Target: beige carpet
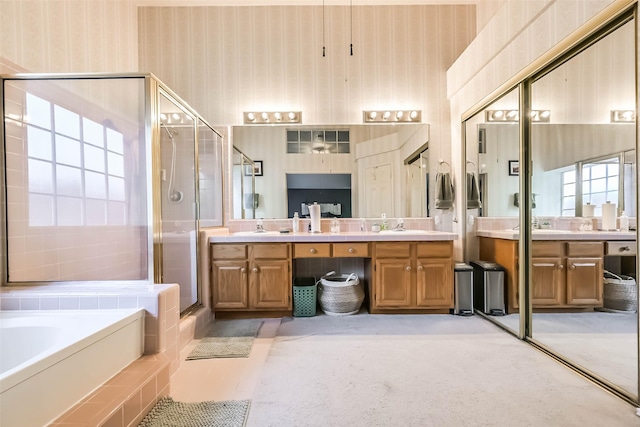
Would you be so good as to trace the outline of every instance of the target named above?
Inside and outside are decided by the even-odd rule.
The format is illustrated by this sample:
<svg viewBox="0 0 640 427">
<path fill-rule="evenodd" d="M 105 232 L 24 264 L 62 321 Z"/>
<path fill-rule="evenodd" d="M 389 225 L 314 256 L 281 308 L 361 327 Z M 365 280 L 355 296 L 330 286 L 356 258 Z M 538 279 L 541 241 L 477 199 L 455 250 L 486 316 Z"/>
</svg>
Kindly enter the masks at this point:
<svg viewBox="0 0 640 427">
<path fill-rule="evenodd" d="M 348 317 L 321 316 L 283 320 L 273 344 L 253 396 L 247 426 L 458 426 L 463 425 L 506 426 L 640 426 L 640 419 L 635 414 L 635 409 L 524 343 L 477 316 L 465 318 L 447 315 L 403 315 L 391 316 L 360 314 Z"/>
</svg>

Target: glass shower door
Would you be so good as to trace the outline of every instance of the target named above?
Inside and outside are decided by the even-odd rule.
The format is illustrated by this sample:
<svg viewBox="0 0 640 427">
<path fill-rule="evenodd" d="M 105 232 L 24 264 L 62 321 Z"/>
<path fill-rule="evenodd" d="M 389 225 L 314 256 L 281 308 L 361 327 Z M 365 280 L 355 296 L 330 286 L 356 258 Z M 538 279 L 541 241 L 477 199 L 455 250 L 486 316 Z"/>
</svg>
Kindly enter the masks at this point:
<svg viewBox="0 0 640 427">
<path fill-rule="evenodd" d="M 195 118 L 184 110 L 170 97 L 161 90 L 159 103 L 160 113 L 160 126 L 159 133 L 161 164 L 160 168 L 161 180 L 162 254 L 162 274 L 161 283 L 177 283 L 180 287 L 180 313 L 184 312 L 192 306 L 198 303 L 199 298 L 198 285 L 198 264 L 197 249 L 198 245 L 197 198 L 195 137 L 196 133 Z"/>
</svg>

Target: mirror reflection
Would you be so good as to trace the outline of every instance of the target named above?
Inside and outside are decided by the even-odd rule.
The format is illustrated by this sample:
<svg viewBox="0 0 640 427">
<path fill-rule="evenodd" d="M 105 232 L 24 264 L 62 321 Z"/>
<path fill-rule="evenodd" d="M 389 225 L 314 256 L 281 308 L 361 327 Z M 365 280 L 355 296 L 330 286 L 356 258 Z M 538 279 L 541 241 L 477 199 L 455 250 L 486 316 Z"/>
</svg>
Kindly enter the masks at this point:
<svg viewBox="0 0 640 427">
<path fill-rule="evenodd" d="M 636 233 L 620 230 L 621 217 L 631 217 L 623 222 L 635 226 L 637 173 L 635 158 L 636 132 L 634 123 L 612 123 L 611 110 L 631 108 L 635 105 L 634 22 L 629 22 L 534 82 L 531 88 L 532 108 L 550 109 L 551 124 L 532 124 L 533 191 L 536 195 L 536 207 L 532 213 L 535 219 L 553 229 L 568 229 L 594 233 L 576 240 L 534 240 L 532 249 L 533 339 L 596 375 L 637 396 L 637 285 L 628 286 L 636 275 L 635 251 L 619 251 L 625 247 L 635 248 Z"/>
<path fill-rule="evenodd" d="M 234 218 L 291 218 L 296 211 L 302 217 L 308 214 L 306 206 L 315 202 L 321 204 L 323 217 L 379 217 L 383 213 L 390 217 L 428 216 L 430 167 L 428 152 L 429 126 L 424 124 L 409 124 L 383 125 L 296 125 L 292 126 L 256 125 L 237 126 L 232 129 L 233 146 L 260 167 L 254 178 L 255 200 L 254 209 L 242 216 L 242 209 L 238 208 L 240 186 L 235 182 L 244 180 L 242 173 L 233 173 L 233 205 Z M 247 192 L 247 186 L 242 191 Z"/>
<path fill-rule="evenodd" d="M 518 229 L 519 219 L 518 197 L 519 185 L 519 143 L 518 112 L 519 98 L 517 89 L 514 89 L 466 121 L 465 126 L 467 180 L 475 177 L 477 181 L 478 201 L 473 198 L 473 187 L 467 186 L 467 221 L 466 258 L 472 262 L 480 260 L 494 263 L 502 269 L 503 287 L 503 295 L 498 297 L 497 306 L 486 307 L 486 313 L 500 309 L 504 315 L 491 317 L 517 334 L 519 329 L 519 291 L 517 263 L 519 233 Z M 507 234 L 498 239 L 491 233 L 492 229 Z M 475 274 L 484 274 L 477 265 Z"/>
<path fill-rule="evenodd" d="M 636 213 L 637 200 L 636 131 L 634 122 L 614 122 L 614 110 L 635 109 L 634 21 L 630 21 L 536 80 L 531 86 L 532 225 L 527 224 L 532 230 L 531 289 L 533 314 L 531 338 L 537 343 L 632 396 L 637 396 L 637 352 Z M 491 261 L 503 268 L 506 315 L 490 317 L 515 332 L 519 329 L 518 278 L 518 250 L 521 225 L 518 220 L 520 168 L 519 162 L 518 122 L 504 119 L 513 110 L 517 116 L 518 96 L 514 90 L 465 122 L 467 175 L 477 170 L 482 207 L 467 210 L 466 259 Z"/>
</svg>

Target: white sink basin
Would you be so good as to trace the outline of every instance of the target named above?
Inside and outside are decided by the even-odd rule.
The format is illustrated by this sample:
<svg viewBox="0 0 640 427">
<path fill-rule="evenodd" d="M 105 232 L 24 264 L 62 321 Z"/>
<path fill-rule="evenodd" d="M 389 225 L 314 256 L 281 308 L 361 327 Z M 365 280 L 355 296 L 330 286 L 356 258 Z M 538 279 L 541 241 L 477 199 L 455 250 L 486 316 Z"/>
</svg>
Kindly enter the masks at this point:
<svg viewBox="0 0 640 427">
<path fill-rule="evenodd" d="M 381 230 L 380 233 L 385 234 L 427 234 L 432 232 L 433 231 L 425 230 L 410 229 L 406 229 L 401 231 L 399 230 Z"/>
<path fill-rule="evenodd" d="M 246 236 L 250 235 L 254 236 L 273 235 L 277 235 L 282 234 L 277 231 L 268 231 L 260 232 L 252 231 L 249 231 L 245 232 L 237 232 L 233 233 L 233 235 Z M 285 234 L 287 233 L 281 233 Z"/>
</svg>

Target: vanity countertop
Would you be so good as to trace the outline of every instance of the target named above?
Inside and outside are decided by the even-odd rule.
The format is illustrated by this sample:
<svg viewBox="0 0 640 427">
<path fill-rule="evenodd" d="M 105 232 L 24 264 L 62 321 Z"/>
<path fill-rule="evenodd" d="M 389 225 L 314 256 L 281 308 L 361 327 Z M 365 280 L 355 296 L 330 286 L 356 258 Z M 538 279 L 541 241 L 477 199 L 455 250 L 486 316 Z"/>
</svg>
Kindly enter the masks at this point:
<svg viewBox="0 0 640 427">
<path fill-rule="evenodd" d="M 621 240 L 623 241 L 636 240 L 636 232 L 634 231 L 577 231 L 553 229 L 535 229 L 532 234 L 532 240 L 577 240 L 600 241 L 610 241 Z M 510 240 L 519 240 L 519 230 L 508 229 L 506 230 L 486 230 L 476 231 L 476 236 Z"/>
<path fill-rule="evenodd" d="M 294 243 L 315 242 L 351 242 L 360 241 L 364 242 L 377 241 L 449 241 L 456 240 L 458 236 L 456 233 L 424 230 L 416 230 L 396 231 L 388 230 L 390 231 L 372 232 L 348 232 L 332 233 L 328 232 L 316 233 L 300 232 L 302 233 L 282 233 L 275 231 L 271 231 L 259 233 L 255 232 L 239 232 L 224 234 L 217 234 L 209 236 L 209 243 L 236 243 L 290 242 Z"/>
</svg>

